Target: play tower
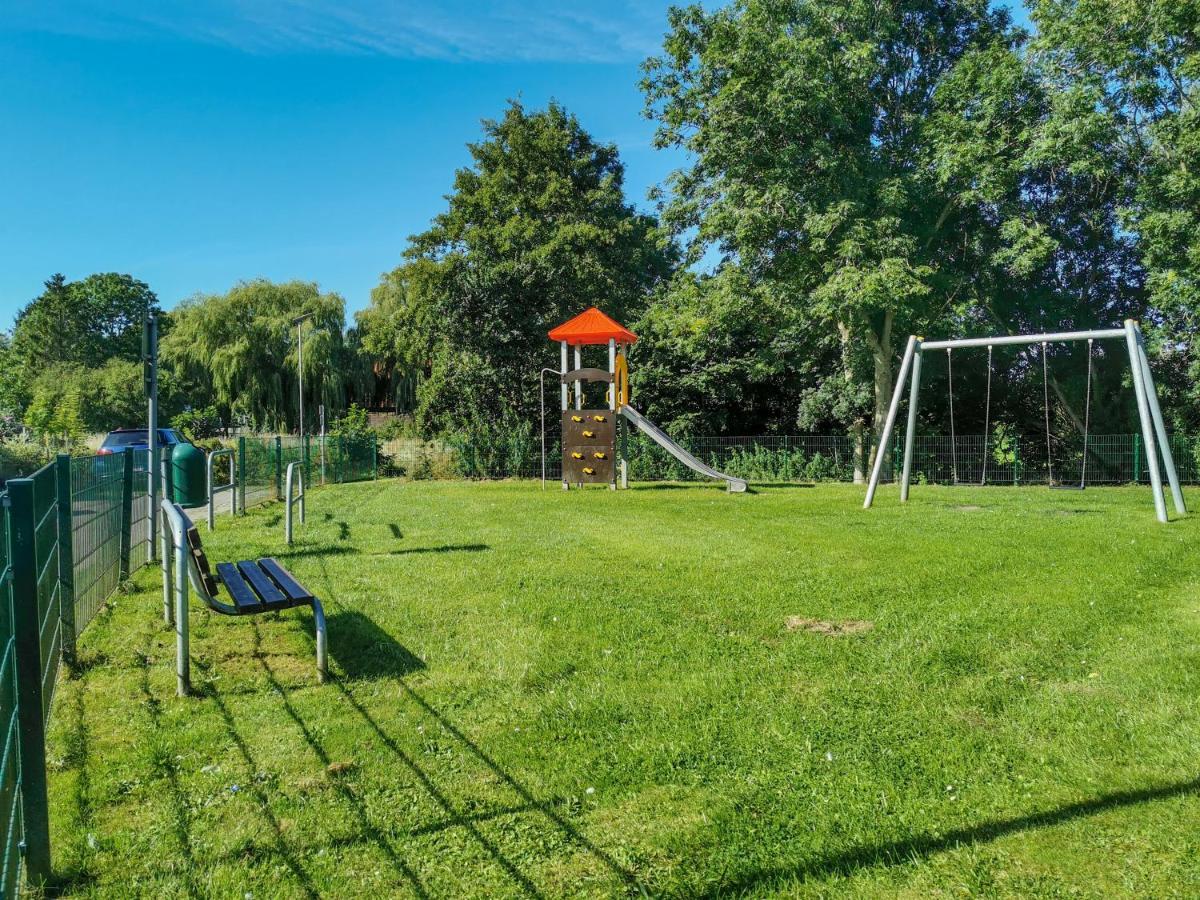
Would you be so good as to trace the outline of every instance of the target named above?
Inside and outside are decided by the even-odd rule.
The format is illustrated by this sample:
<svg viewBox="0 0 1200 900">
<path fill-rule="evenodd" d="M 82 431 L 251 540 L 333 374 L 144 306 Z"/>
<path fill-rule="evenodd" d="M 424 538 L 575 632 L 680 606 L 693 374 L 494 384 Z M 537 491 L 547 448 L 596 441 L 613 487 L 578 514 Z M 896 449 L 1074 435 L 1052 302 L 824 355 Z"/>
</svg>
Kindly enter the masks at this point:
<svg viewBox="0 0 1200 900">
<path fill-rule="evenodd" d="M 625 353 L 638 337 L 594 306 L 549 332 L 549 339 L 559 341 L 561 346 L 562 472 L 563 489 L 567 489 L 573 484 L 605 483 L 615 490 L 617 482 L 616 444 L 618 411 L 628 400 L 628 373 Z M 581 349 L 586 346 L 608 346 L 608 368 L 583 368 Z M 592 382 L 607 383 L 606 408 L 584 408 L 585 385 Z M 625 462 L 622 458 L 620 468 L 624 484 Z M 573 368 L 569 369 L 571 347 L 574 351 Z"/>
<path fill-rule="evenodd" d="M 558 371 L 561 387 L 562 431 L 562 485 L 567 490 L 571 485 L 606 484 L 616 490 L 618 475 L 624 488 L 628 483 L 627 460 L 617 450 L 618 423 L 622 420 L 639 429 L 686 466 L 708 477 L 724 480 L 732 492 L 746 491 L 746 481 L 717 471 L 693 456 L 630 404 L 627 351 L 638 339 L 636 335 L 595 307 L 590 308 L 550 331 L 547 336 L 561 345 L 561 367 Z M 583 367 L 582 350 L 584 346 L 608 346 L 607 369 Z M 606 406 L 597 408 L 585 407 L 585 386 L 592 382 L 606 383 Z"/>
</svg>

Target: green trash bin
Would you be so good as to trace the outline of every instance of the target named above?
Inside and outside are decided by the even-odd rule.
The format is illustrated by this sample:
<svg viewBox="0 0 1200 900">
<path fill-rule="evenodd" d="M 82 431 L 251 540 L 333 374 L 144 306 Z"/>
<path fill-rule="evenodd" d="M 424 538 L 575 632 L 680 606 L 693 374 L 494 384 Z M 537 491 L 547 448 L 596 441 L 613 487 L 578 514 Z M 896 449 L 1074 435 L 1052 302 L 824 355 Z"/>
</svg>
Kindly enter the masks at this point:
<svg viewBox="0 0 1200 900">
<path fill-rule="evenodd" d="M 206 453 L 192 444 L 187 442 L 177 444 L 171 454 L 172 476 L 172 501 L 185 507 L 201 506 L 207 503 L 206 464 Z"/>
</svg>

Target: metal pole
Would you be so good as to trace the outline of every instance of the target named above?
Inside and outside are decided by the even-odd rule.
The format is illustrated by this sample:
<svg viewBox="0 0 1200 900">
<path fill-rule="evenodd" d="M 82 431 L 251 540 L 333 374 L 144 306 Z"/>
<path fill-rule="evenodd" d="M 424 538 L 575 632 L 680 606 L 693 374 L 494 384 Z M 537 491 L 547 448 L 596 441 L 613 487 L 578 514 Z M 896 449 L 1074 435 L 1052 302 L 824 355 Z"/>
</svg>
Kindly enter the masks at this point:
<svg viewBox="0 0 1200 900">
<path fill-rule="evenodd" d="M 1186 515 L 1187 511 L 1156 391 L 1140 326 L 1135 323 L 1135 331 L 1137 339 L 1138 355 L 1147 397 L 1149 408 L 1162 454 L 1164 466 L 1176 511 L 1180 515 Z"/>
<path fill-rule="evenodd" d="M 1125 322 L 1126 338 L 1143 440 L 1146 447 L 1146 453 L 1157 519 L 1164 524 L 1168 521 L 1155 443 L 1155 438 L 1146 395 L 1147 391 L 1139 358 L 1135 323 L 1130 319 Z"/>
<path fill-rule="evenodd" d="M 541 470 L 542 490 L 546 489 L 546 439 L 544 385 L 544 376 L 548 373 L 553 373 L 561 377 L 562 372 L 548 367 L 543 367 L 539 373 L 540 391 L 541 449 Z"/>
<path fill-rule="evenodd" d="M 617 406 L 617 386 L 615 378 L 616 366 L 616 339 L 610 338 L 608 344 L 609 374 L 614 377 L 610 383 L 609 398 L 609 409 L 615 413 Z M 617 487 L 617 470 L 614 464 L 613 479 L 610 485 L 610 489 L 615 491 Z M 614 438 L 614 452 L 616 448 L 615 429 L 618 427 L 615 414 L 613 418 Z"/>
<path fill-rule="evenodd" d="M 177 696 L 186 697 L 190 691 L 190 645 L 188 605 L 188 555 L 183 546 L 183 535 L 173 535 L 180 524 L 172 522 L 174 555 L 175 593 L 176 606 L 175 611 L 175 621 L 177 649 Z"/>
<path fill-rule="evenodd" d="M 157 320 L 154 312 L 149 312 L 146 321 L 146 357 L 144 361 L 146 368 L 146 386 L 148 397 L 147 471 L 148 485 L 147 497 L 149 557 L 153 562 L 158 552 L 156 537 L 159 525 L 159 496 L 158 491 L 160 479 L 158 444 L 158 425 Z"/>
<path fill-rule="evenodd" d="M 561 342 L 561 371 L 564 375 L 568 369 L 568 345 L 565 340 Z M 561 385 L 561 409 L 565 412 L 568 408 L 568 387 L 565 381 Z"/>
<path fill-rule="evenodd" d="M 909 405 L 904 452 L 903 467 L 900 495 L 901 502 L 907 502 L 909 494 L 914 442 L 918 410 L 920 376 L 923 354 L 919 337 L 914 345 Z"/>
<path fill-rule="evenodd" d="M 870 509 L 878 486 L 885 454 L 884 450 L 891 436 L 904 386 L 914 357 L 917 340 L 916 336 L 910 336 L 906 348 L 889 409 L 876 451 L 876 455 L 863 507 Z"/>
<path fill-rule="evenodd" d="M 303 376 L 303 353 L 302 330 L 302 322 L 298 322 L 297 326 L 298 338 L 298 374 L 299 396 L 299 433 L 302 438 L 304 434 L 304 399 Z"/>
<path fill-rule="evenodd" d="M 325 442 L 326 429 L 325 418 L 325 404 L 320 404 L 319 409 L 320 433 L 319 439 L 320 445 L 320 476 L 322 485 L 326 484 L 326 465 Z"/>
<path fill-rule="evenodd" d="M 574 382 L 575 388 L 575 409 L 582 409 L 582 403 L 583 399 L 582 394 L 582 381 L 577 380 Z M 574 349 L 574 361 L 575 369 L 579 369 L 582 367 L 581 356 L 581 347 L 577 344 Z"/>
<path fill-rule="evenodd" d="M 1102 329 L 1082 331 L 1049 333 L 1026 335 L 1004 335 L 988 337 L 945 340 L 924 342 L 923 350 L 940 350 L 950 348 L 960 348 L 1011 345 L 1030 345 L 1047 342 L 1064 342 L 1091 339 L 1117 339 L 1125 336 L 1125 329 Z"/>
</svg>

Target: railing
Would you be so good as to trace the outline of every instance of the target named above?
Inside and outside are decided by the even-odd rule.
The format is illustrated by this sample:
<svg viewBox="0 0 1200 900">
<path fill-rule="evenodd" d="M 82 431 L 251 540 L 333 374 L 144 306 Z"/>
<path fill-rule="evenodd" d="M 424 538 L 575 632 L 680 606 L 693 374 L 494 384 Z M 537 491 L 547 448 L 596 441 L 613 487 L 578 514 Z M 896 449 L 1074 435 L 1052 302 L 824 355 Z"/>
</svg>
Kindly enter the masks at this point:
<svg viewBox="0 0 1200 900">
<path fill-rule="evenodd" d="M 234 450 L 230 449 L 219 449 L 208 453 L 206 461 L 207 525 L 210 532 L 215 528 L 215 502 L 218 495 L 226 492 L 230 492 L 230 514 L 236 516 L 237 510 L 237 469 Z M 222 483 L 215 483 L 214 478 L 214 465 L 217 459 L 228 459 L 229 473 L 229 481 Z"/>
</svg>

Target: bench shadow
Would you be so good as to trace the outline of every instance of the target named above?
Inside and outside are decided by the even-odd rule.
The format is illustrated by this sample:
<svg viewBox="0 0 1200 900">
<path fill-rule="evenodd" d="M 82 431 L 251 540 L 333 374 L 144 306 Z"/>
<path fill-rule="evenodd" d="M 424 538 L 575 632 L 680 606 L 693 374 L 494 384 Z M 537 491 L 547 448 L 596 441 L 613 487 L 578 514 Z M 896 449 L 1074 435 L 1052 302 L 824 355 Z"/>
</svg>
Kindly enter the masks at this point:
<svg viewBox="0 0 1200 900">
<path fill-rule="evenodd" d="M 352 555 L 358 555 L 363 552 L 355 547 L 341 545 L 329 546 L 303 547 L 280 551 L 272 554 L 273 558 L 279 559 Z"/>
<path fill-rule="evenodd" d="M 942 833 L 917 835 L 903 840 L 847 849 L 797 866 L 763 868 L 712 887 L 700 896 L 711 898 L 752 894 L 769 889 L 774 884 L 838 876 L 849 876 L 861 870 L 878 866 L 902 866 L 962 847 L 988 843 L 1019 832 L 1056 826 L 1111 810 L 1200 793 L 1200 778 L 1157 787 L 1116 792 L 1054 809 L 1013 818 L 995 820 Z"/>
<path fill-rule="evenodd" d="M 339 664 L 347 679 L 354 680 L 401 677 L 423 670 L 426 664 L 376 624 L 371 618 L 356 610 L 342 610 L 327 617 L 327 632 L 329 636 L 329 653 Z M 310 620 L 307 626 L 311 637 L 313 633 Z"/>
</svg>

